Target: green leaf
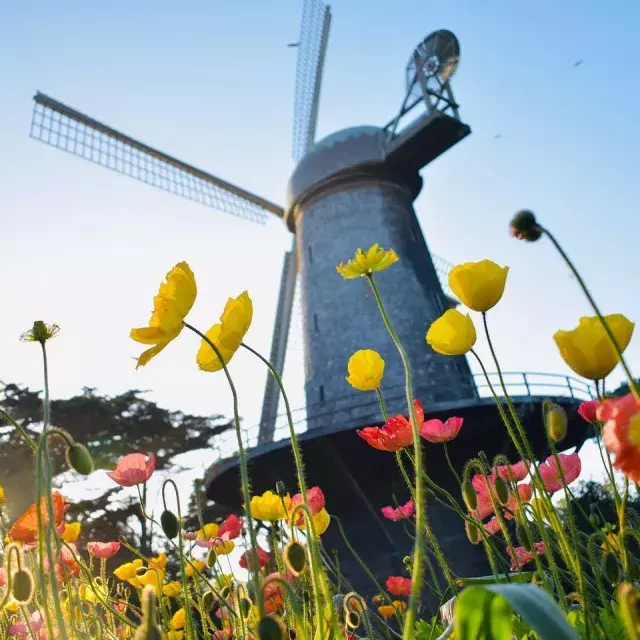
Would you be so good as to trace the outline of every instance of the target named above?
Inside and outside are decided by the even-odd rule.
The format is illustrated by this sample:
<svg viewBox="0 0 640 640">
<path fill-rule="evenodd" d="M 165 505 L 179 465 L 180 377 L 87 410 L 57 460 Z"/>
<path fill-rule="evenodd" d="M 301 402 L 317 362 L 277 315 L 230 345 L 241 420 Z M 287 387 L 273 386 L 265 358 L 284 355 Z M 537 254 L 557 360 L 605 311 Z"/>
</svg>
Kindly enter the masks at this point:
<svg viewBox="0 0 640 640">
<path fill-rule="evenodd" d="M 455 581 L 458 586 L 463 586 L 486 585 L 505 582 L 516 583 L 525 582 L 530 583 L 535 573 L 532 571 L 524 571 L 520 573 L 510 573 L 506 575 L 501 575 L 497 578 L 493 575 L 482 576 L 474 577 L 460 578 Z"/>
<path fill-rule="evenodd" d="M 578 640 L 578 635 L 568 622 L 563 613 L 547 593 L 539 588 L 525 584 L 495 584 L 469 587 L 458 596 L 454 612 L 455 626 L 455 636 L 457 640 L 509 640 L 512 627 L 511 612 L 518 613 L 531 629 L 537 633 L 542 640 Z"/>
</svg>

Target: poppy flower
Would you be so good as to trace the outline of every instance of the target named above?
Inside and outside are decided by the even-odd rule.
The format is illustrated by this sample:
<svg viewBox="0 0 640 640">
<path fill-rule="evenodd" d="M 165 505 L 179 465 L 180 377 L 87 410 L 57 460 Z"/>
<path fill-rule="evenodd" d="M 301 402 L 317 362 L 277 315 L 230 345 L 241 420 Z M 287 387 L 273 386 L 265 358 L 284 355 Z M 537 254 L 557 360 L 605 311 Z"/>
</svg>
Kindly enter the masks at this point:
<svg viewBox="0 0 640 640">
<path fill-rule="evenodd" d="M 0 505 L 6 503 L 6 500 L 4 488 L 1 484 L 0 486 Z"/>
<path fill-rule="evenodd" d="M 259 567 L 261 568 L 265 566 L 269 563 L 270 557 L 269 553 L 268 553 L 259 547 L 256 550 L 258 562 Z M 253 563 L 253 554 L 251 550 L 247 551 L 240 557 L 239 562 L 240 567 L 244 569 L 248 569 L 249 563 Z"/>
<path fill-rule="evenodd" d="M 291 499 L 288 494 L 282 497 L 267 489 L 261 496 L 252 496 L 250 503 L 250 511 L 253 518 L 264 521 L 278 521 L 286 518 L 290 509 Z"/>
<path fill-rule="evenodd" d="M 564 487 L 560 473 L 561 470 L 567 485 L 577 479 L 581 471 L 581 461 L 577 452 L 570 454 L 558 454 L 558 458 L 560 463 L 560 469 L 554 456 L 548 457 L 546 461 L 538 466 L 538 470 L 543 483 L 548 492 L 555 493 Z"/>
<path fill-rule="evenodd" d="M 523 547 L 515 547 L 515 560 L 512 554 L 510 548 L 507 549 L 507 553 L 511 560 L 511 571 L 516 571 L 518 567 L 521 567 L 534 560 L 536 555 L 542 555 L 546 553 L 545 542 L 534 543 L 534 548 L 533 552 L 529 551 Z"/>
<path fill-rule="evenodd" d="M 381 510 L 383 517 L 392 521 L 398 521 L 410 518 L 414 514 L 415 510 L 414 502 L 411 498 L 408 502 L 396 508 L 389 506 L 383 507 Z"/>
<path fill-rule="evenodd" d="M 370 276 L 372 273 L 384 270 L 399 260 L 398 256 L 393 249 L 383 250 L 377 242 L 371 246 L 366 252 L 359 248 L 356 252 L 355 257 L 345 263 L 340 263 L 336 268 L 338 273 L 345 279 L 352 279 L 360 277 Z"/>
<path fill-rule="evenodd" d="M 38 537 L 38 515 L 35 504 L 32 504 L 14 523 L 8 534 L 11 541 L 18 542 L 22 542 L 28 545 L 37 543 Z M 64 516 L 69 507 L 64 497 L 58 491 L 53 491 L 51 497 L 53 505 L 53 522 L 56 529 L 60 535 L 65 529 Z M 43 526 L 48 524 L 46 500 L 43 496 L 40 501 L 40 510 Z"/>
<path fill-rule="evenodd" d="M 153 346 L 141 354 L 137 360 L 137 368 L 145 365 L 179 335 L 184 326 L 184 320 L 195 302 L 197 290 L 194 274 L 186 262 L 180 262 L 167 274 L 166 281 L 161 284 L 158 293 L 154 298 L 154 308 L 148 327 L 131 329 L 130 337 L 137 342 Z"/>
<path fill-rule="evenodd" d="M 509 267 L 501 267 L 488 259 L 477 262 L 470 262 L 454 266 L 450 271 L 448 280 L 450 288 L 456 297 L 467 307 L 478 312 L 486 312 L 495 306 L 501 298 L 504 292 Z"/>
<path fill-rule="evenodd" d="M 77 522 L 67 523 L 60 537 L 66 542 L 71 543 L 76 543 L 79 537 L 82 527 L 81 523 Z"/>
<path fill-rule="evenodd" d="M 483 525 L 485 531 L 490 535 L 495 535 L 501 531 L 501 526 L 499 521 L 497 517 L 493 516 L 492 518 Z"/>
<path fill-rule="evenodd" d="M 420 436 L 432 443 L 444 443 L 452 440 L 458 435 L 463 423 L 463 418 L 459 417 L 450 417 L 444 422 L 438 419 L 432 419 L 425 421 L 420 430 Z"/>
<path fill-rule="evenodd" d="M 586 421 L 592 424 L 596 423 L 597 417 L 596 413 L 600 402 L 597 398 L 589 401 L 585 401 L 580 404 L 578 408 L 578 414 Z"/>
<path fill-rule="evenodd" d="M 307 504 L 312 516 L 316 515 L 325 508 L 325 497 L 320 487 L 315 486 L 307 490 Z M 302 494 L 299 493 L 294 495 L 291 499 L 291 511 L 293 512 L 297 506 L 303 504 Z M 304 521 L 304 517 L 303 513 L 300 513 L 295 524 L 299 527 Z"/>
<path fill-rule="evenodd" d="M 411 579 L 400 576 L 390 576 L 386 581 L 386 588 L 393 596 L 410 596 L 411 593 L 412 583 Z"/>
<path fill-rule="evenodd" d="M 614 455 L 613 466 L 633 482 L 640 483 L 640 406 L 632 393 L 621 398 L 608 400 L 601 403 L 597 410 L 598 419 L 605 421 L 603 429 L 603 442 L 608 451 Z"/>
<path fill-rule="evenodd" d="M 221 537 L 228 533 L 228 537 L 230 540 L 238 537 L 242 531 L 243 525 L 243 520 L 234 514 L 230 514 L 222 523 L 219 527 L 217 535 Z"/>
<path fill-rule="evenodd" d="M 403 613 L 407 608 L 407 604 L 403 601 L 394 600 L 392 604 L 382 605 L 377 608 L 378 612 L 380 616 L 385 618 L 389 618 L 393 616 L 397 613 Z"/>
<path fill-rule="evenodd" d="M 500 475 L 506 482 L 519 482 L 525 479 L 529 473 L 530 462 L 525 460 L 511 465 L 497 465 L 493 470 L 494 474 Z"/>
<path fill-rule="evenodd" d="M 468 314 L 464 314 L 455 309 L 449 309 L 431 324 L 426 334 L 426 341 L 436 353 L 449 356 L 462 356 L 472 349 L 475 344 L 477 336 L 473 322 Z"/>
<path fill-rule="evenodd" d="M 107 542 L 92 541 L 87 543 L 87 551 L 96 558 L 103 559 L 107 559 L 112 557 L 120 550 L 120 543 L 115 541 Z"/>
<path fill-rule="evenodd" d="M 355 352 L 350 358 L 348 362 L 347 368 L 349 375 L 345 380 L 354 388 L 361 391 L 372 391 L 378 388 L 383 377 L 385 366 L 385 362 L 377 351 L 368 349 L 364 349 Z"/>
<path fill-rule="evenodd" d="M 106 474 L 119 485 L 123 487 L 129 487 L 145 483 L 149 480 L 155 469 L 155 454 L 151 454 L 148 458 L 143 454 L 139 453 L 133 453 L 125 456 L 119 459 L 115 470 Z"/>
<path fill-rule="evenodd" d="M 382 451 L 395 452 L 411 444 L 413 440 L 411 425 L 409 419 L 402 415 L 397 415 L 389 418 L 383 427 L 368 427 L 356 431 L 357 435 L 367 442 L 371 446 Z M 420 400 L 415 400 L 414 403 L 418 424 L 418 429 L 422 427 L 424 420 L 424 414 Z"/>
</svg>

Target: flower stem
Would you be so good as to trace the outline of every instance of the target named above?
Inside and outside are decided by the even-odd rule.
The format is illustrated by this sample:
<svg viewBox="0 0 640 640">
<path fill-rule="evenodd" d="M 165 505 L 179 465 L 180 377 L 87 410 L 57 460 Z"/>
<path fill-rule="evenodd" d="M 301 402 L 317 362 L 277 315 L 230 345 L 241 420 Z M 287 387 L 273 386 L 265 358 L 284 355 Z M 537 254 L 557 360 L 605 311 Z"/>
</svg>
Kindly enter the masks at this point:
<svg viewBox="0 0 640 640">
<path fill-rule="evenodd" d="M 409 360 L 403 346 L 391 324 L 379 291 L 372 274 L 367 277 L 384 323 L 390 336 L 394 343 L 402 361 L 405 372 L 405 391 L 412 430 L 415 461 L 415 502 L 416 530 L 412 574 L 412 586 L 408 609 L 406 614 L 403 635 L 404 640 L 411 640 L 414 635 L 414 630 L 420 595 L 420 590 L 424 560 L 424 548 L 425 532 L 423 526 L 426 521 L 426 505 L 424 483 L 422 477 L 423 463 L 421 441 L 414 403 L 412 385 L 412 377 Z"/>
<path fill-rule="evenodd" d="M 183 322 L 184 326 L 189 329 L 205 341 L 213 350 L 221 363 L 232 394 L 233 400 L 234 423 L 238 445 L 238 452 L 241 476 L 241 486 L 243 498 L 245 505 L 245 510 L 252 548 L 251 550 L 253 566 L 259 566 L 257 551 L 257 540 L 250 508 L 250 491 L 247 461 L 242 438 L 239 413 L 238 397 L 236 389 L 225 362 L 217 346 L 204 334 L 190 324 Z M 252 572 L 252 578 L 261 618 L 264 614 L 264 601 L 263 594 L 260 588 L 257 572 Z"/>
<path fill-rule="evenodd" d="M 32 449 L 35 453 L 37 449 L 37 445 L 24 428 L 13 418 L 0 407 L 0 418 L 2 418 L 7 422 L 11 424 L 18 432 L 27 445 Z"/>
<path fill-rule="evenodd" d="M 584 281 L 573 263 L 567 254 L 563 249 L 553 234 L 547 229 L 538 224 L 539 229 L 548 237 L 567 265 L 575 278 L 584 294 L 597 316 L 605 331 L 626 375 L 630 389 L 638 402 L 640 402 L 640 391 L 626 362 L 617 340 Z"/>
<path fill-rule="evenodd" d="M 378 399 L 382 414 L 385 424 L 389 418 L 384 399 L 381 391 L 378 386 L 375 390 Z"/>
<path fill-rule="evenodd" d="M 445 455 L 448 466 L 460 486 L 463 484 L 460 477 L 453 465 L 448 451 L 447 443 L 445 441 L 443 445 Z"/>
</svg>

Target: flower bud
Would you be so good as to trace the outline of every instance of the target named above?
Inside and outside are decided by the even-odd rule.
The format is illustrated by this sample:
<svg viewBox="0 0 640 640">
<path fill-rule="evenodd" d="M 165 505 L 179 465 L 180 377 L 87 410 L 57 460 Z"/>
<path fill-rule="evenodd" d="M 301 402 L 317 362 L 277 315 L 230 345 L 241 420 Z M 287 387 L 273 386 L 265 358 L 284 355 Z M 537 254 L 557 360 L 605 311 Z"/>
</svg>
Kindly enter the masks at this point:
<svg viewBox="0 0 640 640">
<path fill-rule="evenodd" d="M 178 519 L 174 513 L 168 510 L 164 510 L 161 516 L 160 520 L 162 529 L 165 534 L 167 538 L 172 539 L 178 536 L 179 530 L 179 524 Z"/>
<path fill-rule="evenodd" d="M 547 431 L 550 438 L 553 442 L 559 442 L 566 436 L 567 430 L 567 416 L 565 411 L 561 406 L 554 404 L 548 409 L 546 417 Z"/>
<path fill-rule="evenodd" d="M 533 545 L 527 526 L 523 524 L 516 524 L 516 538 L 521 546 L 525 548 L 528 551 L 533 552 Z"/>
<path fill-rule="evenodd" d="M 241 598 L 239 601 L 239 609 L 240 613 L 243 618 L 247 618 L 251 610 L 251 604 L 252 604 L 250 600 L 246 598 Z"/>
<path fill-rule="evenodd" d="M 600 524 L 600 519 L 595 509 L 592 506 L 591 512 L 589 516 L 589 520 L 594 527 L 598 527 Z"/>
<path fill-rule="evenodd" d="M 34 592 L 34 582 L 31 573 L 26 569 L 20 569 L 13 575 L 11 584 L 13 597 L 18 604 L 27 604 L 30 602 Z"/>
<path fill-rule="evenodd" d="M 294 577 L 299 577 L 305 570 L 307 563 L 307 556 L 305 547 L 301 544 L 295 541 L 291 541 L 284 549 L 284 559 L 287 569 L 292 573 Z"/>
<path fill-rule="evenodd" d="M 88 475 L 92 473 L 94 469 L 94 466 L 91 454 L 84 445 L 75 442 L 66 449 L 66 457 L 68 465 L 81 475 Z"/>
<path fill-rule="evenodd" d="M 638 631 L 640 628 L 640 594 L 633 584 L 625 583 L 620 586 L 617 591 L 617 598 L 619 605 L 620 617 L 627 631 L 627 634 L 630 639 L 634 639 L 638 638 Z"/>
<path fill-rule="evenodd" d="M 478 525 L 467 520 L 465 520 L 465 530 L 468 538 L 471 543 L 475 545 L 480 543 L 481 539 L 480 531 Z"/>
<path fill-rule="evenodd" d="M 211 611 L 216 601 L 216 597 L 212 590 L 207 590 L 202 597 L 202 602 L 204 607 L 206 611 Z"/>
<path fill-rule="evenodd" d="M 281 480 L 280 480 L 276 482 L 276 493 L 279 497 L 284 498 L 286 494 L 286 488 L 284 484 Z"/>
<path fill-rule="evenodd" d="M 470 511 L 474 511 L 477 507 L 477 492 L 473 485 L 470 481 L 465 481 L 462 486 L 462 494 L 465 504 Z"/>
<path fill-rule="evenodd" d="M 605 578 L 610 584 L 614 584 L 618 582 L 620 575 L 619 565 L 616 556 L 612 553 L 605 553 L 602 560 L 602 571 Z"/>
<path fill-rule="evenodd" d="M 534 213 L 528 210 L 521 210 L 515 214 L 510 223 L 510 234 L 517 239 L 533 242 L 538 240 L 542 234 L 542 231 L 538 225 Z"/>
<path fill-rule="evenodd" d="M 211 568 L 216 564 L 217 560 L 217 553 L 214 547 L 212 547 L 207 554 L 206 563 L 209 568 Z"/>
<path fill-rule="evenodd" d="M 284 640 L 285 636 L 285 630 L 280 620 L 274 617 L 264 617 L 258 622 L 257 629 L 257 635 L 260 640 Z"/>
<path fill-rule="evenodd" d="M 497 475 L 494 484 L 496 496 L 502 505 L 506 505 L 509 500 L 509 487 L 506 481 L 499 475 Z"/>
</svg>

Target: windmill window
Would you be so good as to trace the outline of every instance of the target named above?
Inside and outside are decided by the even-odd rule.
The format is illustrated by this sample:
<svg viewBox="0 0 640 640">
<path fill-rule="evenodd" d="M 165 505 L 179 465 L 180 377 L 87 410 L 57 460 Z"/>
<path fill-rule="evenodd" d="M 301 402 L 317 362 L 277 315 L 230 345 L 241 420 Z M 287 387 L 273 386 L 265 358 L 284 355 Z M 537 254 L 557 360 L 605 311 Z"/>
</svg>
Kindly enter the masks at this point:
<svg viewBox="0 0 640 640">
<path fill-rule="evenodd" d="M 314 313 L 313 316 L 313 321 L 314 329 L 317 333 L 318 329 L 318 318 L 317 314 Z"/>
<path fill-rule="evenodd" d="M 325 402 L 325 394 L 324 385 L 320 385 L 319 388 L 319 400 L 321 404 L 324 404 Z"/>
<path fill-rule="evenodd" d="M 312 263 L 313 261 L 312 247 L 310 246 L 308 246 L 308 253 L 309 263 Z"/>
</svg>

